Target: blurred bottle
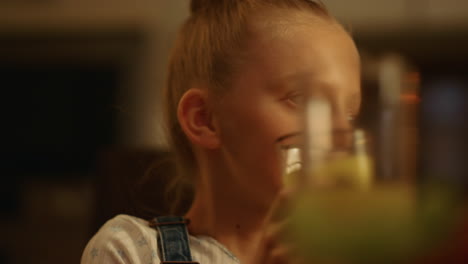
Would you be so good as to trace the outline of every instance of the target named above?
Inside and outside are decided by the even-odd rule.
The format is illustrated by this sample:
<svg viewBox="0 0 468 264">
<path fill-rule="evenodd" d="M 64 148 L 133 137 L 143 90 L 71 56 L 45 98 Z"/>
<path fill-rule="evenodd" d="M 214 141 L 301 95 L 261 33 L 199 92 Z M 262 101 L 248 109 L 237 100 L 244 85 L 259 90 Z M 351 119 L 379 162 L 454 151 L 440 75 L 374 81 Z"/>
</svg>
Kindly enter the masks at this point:
<svg viewBox="0 0 468 264">
<path fill-rule="evenodd" d="M 397 181 L 401 178 L 414 178 L 417 173 L 418 133 L 419 126 L 418 115 L 420 98 L 419 93 L 420 88 L 419 79 L 419 74 L 411 63 L 402 56 L 395 54 L 388 54 L 381 57 L 378 63 L 378 78 L 380 118 L 376 121 L 379 125 L 378 132 L 377 155 L 378 161 L 377 174 L 380 180 L 387 181 Z"/>
</svg>

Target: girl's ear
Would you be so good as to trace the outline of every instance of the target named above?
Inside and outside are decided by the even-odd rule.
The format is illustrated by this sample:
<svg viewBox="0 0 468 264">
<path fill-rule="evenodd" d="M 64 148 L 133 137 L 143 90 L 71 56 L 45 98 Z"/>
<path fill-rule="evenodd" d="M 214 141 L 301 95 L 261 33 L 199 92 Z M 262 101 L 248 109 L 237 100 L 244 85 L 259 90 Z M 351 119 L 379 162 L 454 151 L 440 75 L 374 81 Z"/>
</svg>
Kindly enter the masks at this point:
<svg viewBox="0 0 468 264">
<path fill-rule="evenodd" d="M 194 144 L 207 149 L 214 149 L 220 147 L 220 139 L 213 123 L 213 119 L 212 110 L 208 101 L 208 92 L 205 90 L 192 88 L 185 92 L 179 102 L 177 116 L 182 129 L 190 141 Z"/>
</svg>

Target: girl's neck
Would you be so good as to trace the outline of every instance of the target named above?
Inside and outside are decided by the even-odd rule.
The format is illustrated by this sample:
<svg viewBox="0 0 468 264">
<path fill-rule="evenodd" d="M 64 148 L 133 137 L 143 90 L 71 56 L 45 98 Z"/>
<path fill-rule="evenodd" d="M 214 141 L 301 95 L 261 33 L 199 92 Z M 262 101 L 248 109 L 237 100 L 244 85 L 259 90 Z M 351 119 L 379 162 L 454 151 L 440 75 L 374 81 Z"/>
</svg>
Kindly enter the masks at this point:
<svg viewBox="0 0 468 264">
<path fill-rule="evenodd" d="M 222 244 L 235 255 L 243 263 L 250 263 L 252 258 L 261 246 L 262 231 L 266 220 L 268 216 L 270 208 L 262 208 L 262 206 L 257 206 L 237 192 L 230 186 L 219 186 L 208 181 L 201 180 L 196 189 L 196 193 L 194 201 L 189 211 L 186 216 L 190 221 L 189 230 L 192 235 L 206 235 L 213 238 Z"/>
</svg>

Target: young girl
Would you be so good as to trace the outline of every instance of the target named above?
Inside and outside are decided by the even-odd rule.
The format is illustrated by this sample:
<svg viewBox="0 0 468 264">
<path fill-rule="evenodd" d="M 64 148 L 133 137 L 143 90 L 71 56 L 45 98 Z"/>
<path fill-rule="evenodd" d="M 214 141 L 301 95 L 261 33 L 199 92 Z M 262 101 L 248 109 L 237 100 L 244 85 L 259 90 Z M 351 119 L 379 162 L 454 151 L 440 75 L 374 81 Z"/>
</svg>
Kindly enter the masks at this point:
<svg viewBox="0 0 468 264">
<path fill-rule="evenodd" d="M 334 129 L 347 129 L 360 104 L 360 66 L 358 53 L 350 36 L 327 12 L 321 3 L 304 0 L 191 0 L 191 15 L 181 29 L 170 60 L 166 97 L 169 134 L 182 176 L 194 183 L 195 195 L 190 208 L 183 218 L 165 217 L 150 222 L 128 215 L 120 215 L 106 223 L 87 245 L 81 263 L 191 263 L 179 261 L 192 261 L 204 264 L 216 264 L 244 263 L 253 264 L 298 263 L 289 247 L 278 238 L 282 231 L 282 220 L 272 218 L 275 201 L 283 199 L 283 185 L 275 141 L 283 136 L 300 131 L 301 101 L 305 93 L 325 96 L 331 104 Z"/>
</svg>

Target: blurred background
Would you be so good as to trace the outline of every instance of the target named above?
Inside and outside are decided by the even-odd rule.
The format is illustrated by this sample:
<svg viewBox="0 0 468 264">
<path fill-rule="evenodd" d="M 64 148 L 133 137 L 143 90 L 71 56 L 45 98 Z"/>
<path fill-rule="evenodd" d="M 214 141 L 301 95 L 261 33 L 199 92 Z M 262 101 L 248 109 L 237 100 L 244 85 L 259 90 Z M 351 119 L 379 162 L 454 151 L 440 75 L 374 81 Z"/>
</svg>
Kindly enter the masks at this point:
<svg viewBox="0 0 468 264">
<path fill-rule="evenodd" d="M 164 84 L 165 68 L 170 47 L 180 23 L 188 14 L 188 0 L 100 0 L 0 0 L 0 56 L 1 118 L 2 128 L 0 204 L 0 263 L 78 263 L 85 244 L 103 223 L 117 213 L 128 212 L 128 187 L 143 175 L 150 163 L 167 152 L 161 125 L 161 103 L 160 92 Z M 467 174 L 468 98 L 468 0 L 396 0 L 392 1 L 360 0 L 323 0 L 325 4 L 352 34 L 362 54 L 364 98 L 363 113 L 359 122 L 371 129 L 377 113 L 379 70 L 389 56 L 397 57 L 407 70 L 404 79 L 409 88 L 405 95 L 408 127 L 417 131 L 413 146 L 407 150 L 419 153 L 418 157 L 408 156 L 416 170 L 426 175 L 439 173 L 462 180 Z"/>
</svg>

